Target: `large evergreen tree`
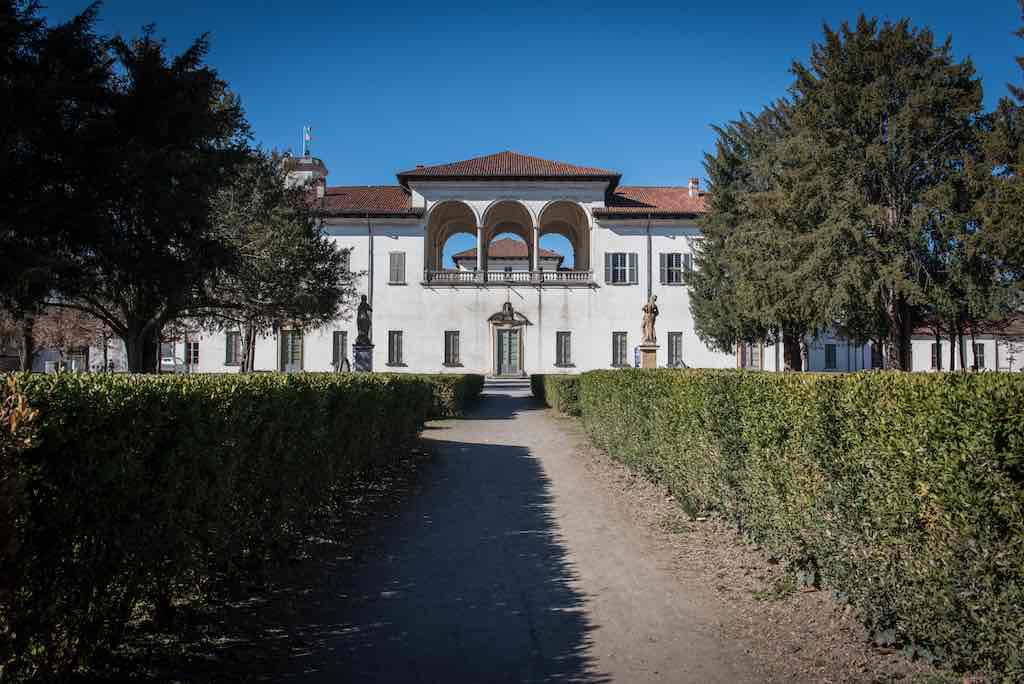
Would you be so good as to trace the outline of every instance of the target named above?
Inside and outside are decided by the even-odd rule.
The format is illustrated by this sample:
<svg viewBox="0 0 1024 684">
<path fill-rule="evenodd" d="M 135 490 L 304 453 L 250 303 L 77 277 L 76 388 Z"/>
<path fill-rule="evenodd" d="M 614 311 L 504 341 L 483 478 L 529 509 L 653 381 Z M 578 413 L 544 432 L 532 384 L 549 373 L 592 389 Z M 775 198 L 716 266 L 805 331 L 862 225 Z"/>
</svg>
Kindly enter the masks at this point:
<svg viewBox="0 0 1024 684">
<path fill-rule="evenodd" d="M 710 184 L 708 213 L 703 222 L 703 238 L 695 246 L 697 269 L 687 277 L 691 290 L 691 309 L 699 336 L 713 348 L 730 352 L 735 342 L 782 341 L 786 369 L 801 370 L 806 336 L 830 325 L 834 317 L 829 302 L 812 282 L 818 274 L 805 267 L 816 247 L 812 235 L 820 209 L 815 203 L 793 196 L 791 175 L 808 172 L 791 164 L 791 105 L 781 100 L 755 116 L 747 115 L 723 127 L 716 127 L 718 138 L 715 155 L 706 155 L 705 166 Z"/>
<path fill-rule="evenodd" d="M 999 261 L 1004 279 L 1014 282 L 1018 290 L 1024 286 L 1024 77 L 1019 85 L 1009 84 L 1010 94 L 1000 99 L 995 110 L 988 118 L 988 128 L 982 140 L 985 164 L 979 166 L 974 177 L 975 189 L 980 193 L 979 214 L 985 226 L 984 243 L 987 253 Z M 1016 61 L 1024 76 L 1024 56 L 1017 56 Z M 1019 37 L 1024 38 L 1024 26 L 1015 33 Z M 1024 0 L 1020 0 L 1022 19 L 1024 23 Z"/>
<path fill-rule="evenodd" d="M 125 342 L 130 371 L 151 373 L 156 367 L 160 334 L 165 323 L 204 303 L 205 287 L 210 279 L 234 266 L 236 255 L 211 219 L 212 198 L 247 155 L 248 128 L 239 102 L 212 68 L 203 63 L 209 45 L 204 35 L 177 57 L 167 58 L 163 43 L 148 26 L 136 40 L 112 39 L 109 44 L 117 75 L 109 85 L 109 108 L 101 123 L 104 135 L 93 148 L 98 173 L 87 184 L 95 199 L 76 227 L 85 232 L 83 249 L 75 251 L 70 273 L 60 281 L 64 305 L 77 307 L 100 319 Z"/>
<path fill-rule="evenodd" d="M 925 290 L 931 258 L 929 192 L 962 171 L 963 152 L 970 145 L 981 115 L 981 87 L 970 61 L 957 62 L 952 58 L 949 39 L 938 45 L 929 30 L 912 28 L 907 20 L 881 24 L 862 15 L 853 27 L 844 23 L 837 31 L 825 26 L 823 43 L 813 45 L 809 64 L 794 63 L 795 82 L 792 87 L 795 160 L 799 166 L 815 171 L 790 178 L 792 195 L 818 203 L 822 210 L 813 238 L 817 246 L 804 266 L 820 275 L 836 312 L 851 312 L 843 324 L 878 325 L 878 337 L 886 341 L 887 367 L 910 369 L 910 333 L 928 304 Z M 864 314 L 865 302 L 880 315 Z M 871 331 L 856 330 L 863 337 Z"/>
<path fill-rule="evenodd" d="M 96 4 L 66 23 L 49 26 L 38 16 L 38 3 L 19 0 L 0 0 L 0 242 L 0 306 L 17 326 L 22 369 L 30 368 L 33 343 L 33 322 L 60 276 L 67 275 L 70 255 L 80 250 L 87 230 L 81 223 L 83 215 L 89 215 L 95 196 L 89 182 L 97 176 L 95 149 L 98 137 L 105 136 L 101 125 L 109 105 L 108 88 L 112 73 L 104 41 L 95 34 Z"/>
</svg>

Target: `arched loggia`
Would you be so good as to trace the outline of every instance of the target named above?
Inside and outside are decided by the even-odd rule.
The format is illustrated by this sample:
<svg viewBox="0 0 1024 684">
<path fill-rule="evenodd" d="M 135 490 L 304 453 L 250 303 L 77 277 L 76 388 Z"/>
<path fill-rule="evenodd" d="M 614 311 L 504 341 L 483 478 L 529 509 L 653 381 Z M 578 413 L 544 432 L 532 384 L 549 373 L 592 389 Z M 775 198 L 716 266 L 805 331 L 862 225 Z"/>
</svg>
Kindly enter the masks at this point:
<svg viewBox="0 0 1024 684">
<path fill-rule="evenodd" d="M 483 233 L 483 247 L 482 264 L 489 264 L 489 247 L 499 235 L 510 234 L 520 239 L 525 243 L 527 250 L 527 271 L 533 270 L 532 266 L 535 262 L 534 257 L 534 217 L 526 205 L 517 200 L 497 200 L 487 207 L 482 217 Z"/>
<path fill-rule="evenodd" d="M 546 234 L 556 234 L 561 235 L 567 239 L 573 248 L 573 271 L 591 271 L 590 254 L 590 244 L 591 228 L 587 213 L 581 205 L 571 200 L 555 200 L 544 206 L 539 215 L 538 222 L 538 237 L 542 237 Z"/>
<path fill-rule="evenodd" d="M 455 200 L 447 200 L 436 204 L 431 209 L 428 217 L 426 229 L 426 250 L 424 267 L 429 272 L 440 271 L 444 270 L 443 253 L 445 245 L 452 236 L 461 233 L 467 233 L 475 237 L 480 219 L 471 206 L 464 202 Z"/>
</svg>

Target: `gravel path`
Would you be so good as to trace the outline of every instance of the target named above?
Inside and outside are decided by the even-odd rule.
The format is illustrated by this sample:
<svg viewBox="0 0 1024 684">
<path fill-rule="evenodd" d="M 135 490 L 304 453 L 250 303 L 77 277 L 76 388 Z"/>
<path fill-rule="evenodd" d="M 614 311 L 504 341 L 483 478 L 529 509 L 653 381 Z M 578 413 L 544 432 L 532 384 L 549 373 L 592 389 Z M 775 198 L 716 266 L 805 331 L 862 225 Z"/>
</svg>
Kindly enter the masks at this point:
<svg viewBox="0 0 1024 684">
<path fill-rule="evenodd" d="M 530 396 L 527 384 L 489 382 L 479 408 L 467 419 L 432 422 L 423 435 L 439 457 L 424 475 L 423 490 L 377 530 L 354 571 L 333 588 L 344 608 L 301 660 L 301 670 L 279 675 L 304 681 L 401 682 L 730 682 L 763 681 L 756 661 L 739 642 L 724 636 L 715 597 L 681 585 L 673 573 L 673 557 L 640 533 L 626 511 L 605 496 L 576 453 L 578 437 L 565 430 Z"/>
</svg>

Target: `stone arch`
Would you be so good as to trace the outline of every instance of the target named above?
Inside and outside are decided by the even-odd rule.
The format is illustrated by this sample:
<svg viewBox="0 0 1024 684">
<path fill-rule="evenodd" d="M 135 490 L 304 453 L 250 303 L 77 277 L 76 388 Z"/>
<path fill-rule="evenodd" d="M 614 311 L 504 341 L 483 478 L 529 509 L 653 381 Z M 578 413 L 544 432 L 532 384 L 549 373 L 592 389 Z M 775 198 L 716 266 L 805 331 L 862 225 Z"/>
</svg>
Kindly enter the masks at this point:
<svg viewBox="0 0 1024 684">
<path fill-rule="evenodd" d="M 586 271 L 591 269 L 590 258 L 591 224 L 589 214 L 578 202 L 568 199 L 559 199 L 548 202 L 540 211 L 538 221 L 540 235 L 555 233 L 563 236 L 571 243 L 574 253 L 574 261 L 573 270 Z"/>
<path fill-rule="evenodd" d="M 524 203 L 515 199 L 499 199 L 492 202 L 484 211 L 482 220 L 484 253 L 482 263 L 487 264 L 488 248 L 495 236 L 504 233 L 510 233 L 522 239 L 527 247 L 527 262 L 533 264 L 533 253 L 534 247 L 533 228 L 536 224 L 534 215 Z"/>
<path fill-rule="evenodd" d="M 426 226 L 426 244 L 424 268 L 430 271 L 438 271 L 443 269 L 443 258 L 442 251 L 449 238 L 459 233 L 467 233 L 475 237 L 478 225 L 480 225 L 480 216 L 472 206 L 462 200 L 443 200 L 433 205 L 428 214 Z"/>
</svg>

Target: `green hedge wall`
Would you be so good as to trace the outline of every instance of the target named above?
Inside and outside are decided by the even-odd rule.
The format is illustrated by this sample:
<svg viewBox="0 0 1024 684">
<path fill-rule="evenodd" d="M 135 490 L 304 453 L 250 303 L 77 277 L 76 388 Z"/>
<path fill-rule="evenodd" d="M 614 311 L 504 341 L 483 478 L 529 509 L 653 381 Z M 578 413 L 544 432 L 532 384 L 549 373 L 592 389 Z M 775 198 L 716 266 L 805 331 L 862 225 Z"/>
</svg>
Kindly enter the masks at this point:
<svg viewBox="0 0 1024 684">
<path fill-rule="evenodd" d="M 357 475 L 389 459 L 420 430 L 433 407 L 432 385 L 416 377 L 336 374 L 225 376 L 96 376 L 63 374 L 11 376 L 0 390 L 0 514 L 13 523 L 0 528 L 0 678 L 69 671 L 116 643 L 130 616 L 147 607 L 159 617 L 175 596 L 201 594 L 212 578 L 257 576 L 265 564 L 288 556 L 329 509 L 333 497 Z"/>
<path fill-rule="evenodd" d="M 558 374 L 535 374 L 530 376 L 533 396 L 545 402 L 548 406 L 565 415 L 580 416 L 580 409 L 578 397 L 580 375 Z"/>
<path fill-rule="evenodd" d="M 867 373 L 851 375 L 772 374 L 737 371 L 618 370 L 589 372 L 579 378 L 579 401 L 585 425 L 594 442 L 647 476 L 668 486 L 690 513 L 712 511 L 734 521 L 749 539 L 788 561 L 803 579 L 831 588 L 855 607 L 879 643 L 899 643 L 912 653 L 941 659 L 962 670 L 987 672 L 1018 682 L 1024 673 L 1024 376 L 1005 374 L 929 374 Z"/>
<path fill-rule="evenodd" d="M 479 374 L 422 374 L 410 375 L 406 374 L 402 377 L 415 377 L 428 382 L 432 385 L 434 392 L 434 399 L 431 418 L 459 417 L 464 415 L 467 409 L 475 403 L 479 398 L 484 385 L 484 376 Z"/>
</svg>

